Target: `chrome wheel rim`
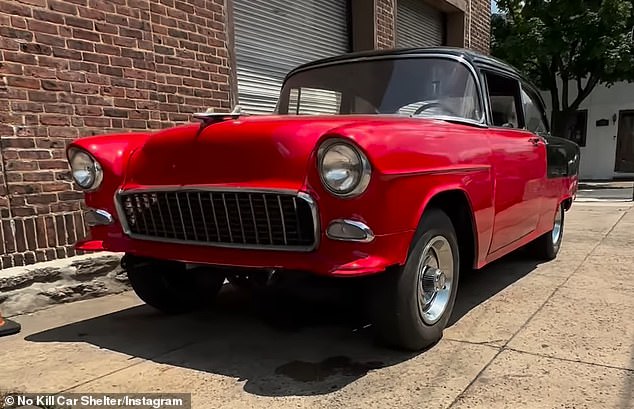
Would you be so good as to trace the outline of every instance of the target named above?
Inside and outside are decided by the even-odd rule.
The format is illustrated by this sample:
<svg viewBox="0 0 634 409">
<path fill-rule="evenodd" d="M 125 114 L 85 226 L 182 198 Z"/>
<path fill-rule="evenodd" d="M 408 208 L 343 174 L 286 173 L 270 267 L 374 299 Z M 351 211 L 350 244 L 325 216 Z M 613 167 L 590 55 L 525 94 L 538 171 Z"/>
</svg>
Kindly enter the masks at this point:
<svg viewBox="0 0 634 409">
<path fill-rule="evenodd" d="M 423 251 L 418 266 L 418 277 L 417 294 L 419 313 L 424 322 L 428 325 L 433 325 L 442 317 L 446 310 L 450 299 L 453 282 L 453 273 L 454 269 L 453 252 L 447 238 L 440 236 L 436 236 L 431 239 Z"/>
<path fill-rule="evenodd" d="M 555 217 L 554 224 L 552 232 L 552 240 L 553 244 L 557 244 L 558 243 L 561 236 L 562 226 L 563 216 L 561 208 L 557 211 L 557 213 Z"/>
</svg>

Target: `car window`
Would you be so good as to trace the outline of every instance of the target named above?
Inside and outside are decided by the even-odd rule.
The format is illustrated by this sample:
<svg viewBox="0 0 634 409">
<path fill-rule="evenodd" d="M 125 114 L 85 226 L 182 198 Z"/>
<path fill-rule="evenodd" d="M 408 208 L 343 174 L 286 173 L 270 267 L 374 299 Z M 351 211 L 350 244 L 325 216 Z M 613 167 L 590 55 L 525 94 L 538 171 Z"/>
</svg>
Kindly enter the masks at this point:
<svg viewBox="0 0 634 409">
<path fill-rule="evenodd" d="M 526 127 L 530 131 L 537 134 L 542 134 L 547 132 L 547 126 L 545 121 L 544 114 L 541 109 L 541 105 L 531 91 L 522 88 L 522 97 Z"/>
<path fill-rule="evenodd" d="M 325 89 L 320 89 L 305 87 L 299 87 L 290 89 L 289 100 L 289 111 L 297 115 L 335 114 L 339 111 L 341 102 L 341 93 L 333 90 Z"/>
<path fill-rule="evenodd" d="M 494 126 L 513 128 L 521 128 L 523 125 L 522 115 L 520 115 L 522 109 L 520 93 L 520 83 L 516 80 L 492 73 L 488 72 L 485 75 L 491 108 L 492 120 Z"/>
<path fill-rule="evenodd" d="M 375 114 L 423 117 L 445 117 L 460 118 L 480 122 L 484 116 L 480 98 L 478 84 L 474 75 L 464 63 L 449 58 L 427 57 L 418 58 L 395 58 L 344 62 L 305 69 L 292 74 L 284 83 L 275 113 L 282 114 L 314 113 L 343 115 L 350 114 Z"/>
</svg>

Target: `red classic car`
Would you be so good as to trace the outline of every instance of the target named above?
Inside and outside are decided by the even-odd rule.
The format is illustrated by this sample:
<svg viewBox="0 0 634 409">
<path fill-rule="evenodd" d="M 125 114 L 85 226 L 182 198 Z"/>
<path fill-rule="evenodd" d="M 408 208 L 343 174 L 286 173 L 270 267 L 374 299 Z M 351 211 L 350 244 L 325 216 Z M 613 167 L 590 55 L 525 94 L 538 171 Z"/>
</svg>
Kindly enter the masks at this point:
<svg viewBox="0 0 634 409">
<path fill-rule="evenodd" d="M 352 53 L 306 64 L 291 71 L 284 80 L 276 110 L 272 115 L 249 115 L 238 112 L 197 114 L 198 123 L 152 132 L 85 137 L 73 141 L 67 152 L 76 184 L 84 189 L 91 239 L 77 244 L 77 249 L 125 252 L 122 262 L 134 290 L 144 302 L 166 312 L 185 312 L 213 299 L 227 277 L 236 283 L 278 272 L 308 272 L 318 275 L 350 278 L 370 275 L 369 310 L 379 337 L 396 347 L 418 350 L 439 340 L 452 312 L 460 275 L 470 269 L 477 269 L 525 245 L 543 260 L 555 258 L 563 238 L 564 212 L 571 207 L 578 183 L 579 147 L 572 142 L 548 135 L 549 125 L 539 91 L 505 62 L 463 49 L 427 48 Z"/>
</svg>

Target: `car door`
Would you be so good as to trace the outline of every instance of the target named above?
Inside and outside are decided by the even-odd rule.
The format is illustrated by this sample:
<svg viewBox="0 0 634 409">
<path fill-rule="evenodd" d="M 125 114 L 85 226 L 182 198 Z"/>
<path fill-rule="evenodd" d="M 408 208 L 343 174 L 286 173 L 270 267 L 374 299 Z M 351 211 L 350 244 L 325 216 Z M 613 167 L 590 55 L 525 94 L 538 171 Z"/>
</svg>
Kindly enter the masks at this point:
<svg viewBox="0 0 634 409">
<path fill-rule="evenodd" d="M 541 210 L 541 187 L 546 175 L 546 144 L 543 138 L 526 129 L 521 86 L 519 80 L 503 73 L 485 71 L 484 75 L 488 93 L 491 113 L 490 142 L 492 154 L 491 162 L 494 179 L 494 227 L 489 253 L 496 252 L 535 231 L 539 222 Z"/>
</svg>

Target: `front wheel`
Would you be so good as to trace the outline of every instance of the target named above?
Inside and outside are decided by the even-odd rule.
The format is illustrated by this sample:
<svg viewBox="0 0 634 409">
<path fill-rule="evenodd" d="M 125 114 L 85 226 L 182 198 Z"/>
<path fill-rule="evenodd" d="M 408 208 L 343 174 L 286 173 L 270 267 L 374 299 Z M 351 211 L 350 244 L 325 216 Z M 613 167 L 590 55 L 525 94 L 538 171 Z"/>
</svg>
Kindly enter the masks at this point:
<svg viewBox="0 0 634 409">
<path fill-rule="evenodd" d="M 147 304 L 162 312 L 172 314 L 189 312 L 211 303 L 216 297 L 222 286 L 225 279 L 224 275 L 203 267 L 187 269 L 185 264 L 177 262 L 139 258 L 127 254 L 122 261 L 123 268 L 127 271 L 128 278 L 133 289 L 138 297 Z"/>
<path fill-rule="evenodd" d="M 555 259 L 560 249 L 563 237 L 564 227 L 565 212 L 563 204 L 560 204 L 555 215 L 553 223 L 553 228 L 547 233 L 541 236 L 532 243 L 533 254 L 540 259 L 549 261 Z"/>
<path fill-rule="evenodd" d="M 414 239 L 413 245 L 404 266 L 376 277 L 376 281 L 371 284 L 369 307 L 378 336 L 390 345 L 399 348 L 416 351 L 423 349 L 439 341 L 451 315 L 455 301 L 459 277 L 459 249 L 456 234 L 451 220 L 442 210 L 432 209 L 425 213 Z"/>
</svg>

